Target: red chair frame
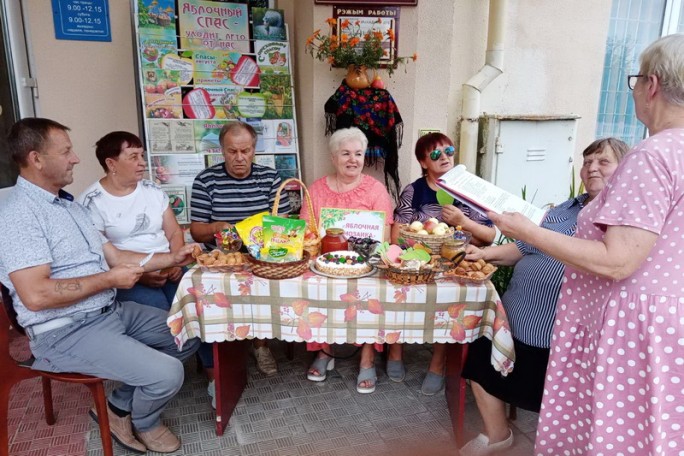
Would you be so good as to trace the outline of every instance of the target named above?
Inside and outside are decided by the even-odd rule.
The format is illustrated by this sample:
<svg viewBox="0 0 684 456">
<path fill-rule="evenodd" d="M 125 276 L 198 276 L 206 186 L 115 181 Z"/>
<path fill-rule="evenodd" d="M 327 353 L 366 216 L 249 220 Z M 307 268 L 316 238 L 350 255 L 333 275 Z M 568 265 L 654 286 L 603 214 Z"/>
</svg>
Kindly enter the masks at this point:
<svg viewBox="0 0 684 456">
<path fill-rule="evenodd" d="M 20 381 L 41 376 L 42 383 L 46 422 L 51 426 L 56 422 L 53 408 L 51 380 L 83 384 L 89 388 L 94 398 L 102 441 L 104 456 L 113 456 L 113 450 L 108 418 L 108 409 L 104 386 L 104 379 L 92 376 L 72 373 L 56 373 L 34 370 L 30 366 L 26 361 L 19 361 L 13 358 L 10 353 L 10 334 L 13 330 L 16 337 L 26 337 L 24 330 L 17 323 L 16 316 L 8 290 L 4 285 L 0 284 L 2 295 L 2 305 L 0 311 L 0 364 L 3 368 L 3 373 L 0 377 L 0 456 L 9 456 L 8 416 L 9 400 L 12 387 Z"/>
</svg>

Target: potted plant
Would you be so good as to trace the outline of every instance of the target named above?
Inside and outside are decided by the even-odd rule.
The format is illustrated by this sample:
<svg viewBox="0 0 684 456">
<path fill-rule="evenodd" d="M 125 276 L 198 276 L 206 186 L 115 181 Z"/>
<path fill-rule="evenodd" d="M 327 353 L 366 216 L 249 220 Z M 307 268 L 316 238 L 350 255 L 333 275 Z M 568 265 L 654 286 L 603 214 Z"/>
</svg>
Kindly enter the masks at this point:
<svg viewBox="0 0 684 456">
<path fill-rule="evenodd" d="M 385 64 L 390 77 L 399 64 L 406 64 L 411 60 L 415 61 L 418 57 L 416 53 L 411 57 L 398 57 L 395 52 L 390 53 L 390 49 L 396 51 L 394 31 L 390 28 L 385 32 L 375 29 L 375 23 L 372 29 L 364 28 L 358 20 L 353 23 L 347 19 L 340 23 L 340 34 L 336 33 L 335 29 L 337 22 L 333 17 L 326 20 L 329 27 L 328 34 L 323 34 L 319 28 L 306 40 L 306 52 L 311 54 L 315 58 L 336 67 L 345 67 L 349 70 L 345 79 L 349 86 L 356 89 L 365 88 L 371 85 L 365 69 L 376 69 Z M 380 17 L 376 24 L 382 23 Z"/>
</svg>

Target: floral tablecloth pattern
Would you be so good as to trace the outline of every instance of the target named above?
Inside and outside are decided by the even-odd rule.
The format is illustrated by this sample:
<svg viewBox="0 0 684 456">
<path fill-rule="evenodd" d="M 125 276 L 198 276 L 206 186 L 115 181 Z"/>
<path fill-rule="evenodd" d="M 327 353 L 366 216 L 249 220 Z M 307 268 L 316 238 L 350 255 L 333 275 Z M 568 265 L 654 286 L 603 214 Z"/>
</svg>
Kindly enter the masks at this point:
<svg viewBox="0 0 684 456">
<path fill-rule="evenodd" d="M 332 279 L 309 272 L 295 278 L 283 280 L 269 280 L 255 276 L 248 272 L 228 273 L 207 272 L 196 267 L 189 270 L 182 279 L 166 322 L 180 347 L 190 338 L 198 337 L 208 343 L 258 338 L 300 342 L 355 343 L 470 343 L 482 335 L 493 341 L 491 361 L 496 370 L 505 375 L 512 371 L 515 357 L 509 323 L 499 297 L 490 281 L 482 285 L 461 285 L 453 281 L 441 280 L 435 284 L 405 286 L 392 284 L 378 274 L 361 279 Z"/>
</svg>

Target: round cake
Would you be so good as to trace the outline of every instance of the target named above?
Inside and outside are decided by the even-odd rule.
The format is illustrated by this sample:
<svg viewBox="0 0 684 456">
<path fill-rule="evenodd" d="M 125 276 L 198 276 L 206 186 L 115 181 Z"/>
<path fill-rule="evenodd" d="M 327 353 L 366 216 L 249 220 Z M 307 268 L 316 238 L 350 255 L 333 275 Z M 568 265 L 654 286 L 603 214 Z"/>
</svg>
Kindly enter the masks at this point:
<svg viewBox="0 0 684 456">
<path fill-rule="evenodd" d="M 330 275 L 341 276 L 359 276 L 372 270 L 371 265 L 367 263 L 365 258 L 353 251 L 333 251 L 319 256 L 315 261 L 315 268 L 320 271 Z"/>
</svg>

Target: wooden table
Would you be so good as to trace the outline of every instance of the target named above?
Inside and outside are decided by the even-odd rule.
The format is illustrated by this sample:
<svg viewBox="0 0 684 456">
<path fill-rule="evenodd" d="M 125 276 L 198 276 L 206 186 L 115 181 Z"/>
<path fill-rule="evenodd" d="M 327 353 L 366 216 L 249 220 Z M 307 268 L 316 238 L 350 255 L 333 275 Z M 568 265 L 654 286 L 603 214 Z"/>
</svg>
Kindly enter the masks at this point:
<svg viewBox="0 0 684 456">
<path fill-rule="evenodd" d="M 494 341 L 491 356 L 492 365 L 504 375 L 512 371 L 515 358 L 510 327 L 499 297 L 491 283 L 462 285 L 448 280 L 439 280 L 436 284 L 405 286 L 391 284 L 379 274 L 359 279 L 332 279 L 309 272 L 293 279 L 271 280 L 257 277 L 248 272 L 230 273 L 207 272 L 195 267 L 183 276 L 167 321 L 179 347 L 190 338 L 199 337 L 205 342 L 214 342 L 214 364 L 216 379 L 216 427 L 218 436 L 222 434 L 247 382 L 246 359 L 247 339 L 277 339 L 293 342 L 362 343 L 447 343 L 448 347 L 446 394 L 457 442 L 461 443 L 465 385 L 460 376 L 466 344 L 484 336 Z"/>
</svg>

